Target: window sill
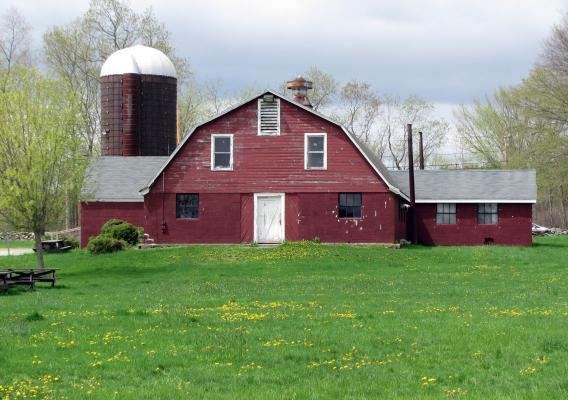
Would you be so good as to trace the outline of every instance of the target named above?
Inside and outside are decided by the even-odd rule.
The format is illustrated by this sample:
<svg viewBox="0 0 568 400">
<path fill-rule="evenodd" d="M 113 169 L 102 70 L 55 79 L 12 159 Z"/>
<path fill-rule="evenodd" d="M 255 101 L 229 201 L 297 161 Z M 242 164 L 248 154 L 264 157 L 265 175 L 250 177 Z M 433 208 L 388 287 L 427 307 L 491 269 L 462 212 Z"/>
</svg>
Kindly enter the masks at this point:
<svg viewBox="0 0 568 400">
<path fill-rule="evenodd" d="M 305 170 L 327 170 L 327 167 L 305 167 Z"/>
<path fill-rule="evenodd" d="M 233 171 L 233 168 L 211 168 L 211 171 Z"/>
<path fill-rule="evenodd" d="M 176 220 L 192 221 L 196 221 L 199 220 L 199 216 L 198 218 L 192 218 L 176 217 Z"/>
</svg>

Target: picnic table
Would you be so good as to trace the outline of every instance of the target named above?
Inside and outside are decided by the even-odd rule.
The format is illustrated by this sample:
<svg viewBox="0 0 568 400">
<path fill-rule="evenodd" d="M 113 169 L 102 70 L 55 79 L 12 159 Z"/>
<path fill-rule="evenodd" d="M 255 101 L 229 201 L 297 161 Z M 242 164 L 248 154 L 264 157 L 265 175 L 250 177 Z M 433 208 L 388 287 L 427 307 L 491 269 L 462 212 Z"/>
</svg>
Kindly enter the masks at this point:
<svg viewBox="0 0 568 400">
<path fill-rule="evenodd" d="M 43 251 L 49 253 L 53 253 L 69 251 L 71 248 L 71 246 L 64 246 L 64 244 L 63 240 L 56 239 L 54 240 L 42 240 L 42 247 Z M 38 251 L 36 250 L 38 249 L 34 248 L 34 252 Z"/>
<path fill-rule="evenodd" d="M 58 269 L 46 269 L 42 270 L 36 269 L 8 269 L 0 271 L 0 290 L 6 291 L 11 285 L 20 285 L 29 286 L 30 288 L 34 288 L 36 283 L 42 282 L 45 283 L 51 283 L 51 287 L 54 287 L 56 282 L 56 278 L 55 274 Z"/>
</svg>

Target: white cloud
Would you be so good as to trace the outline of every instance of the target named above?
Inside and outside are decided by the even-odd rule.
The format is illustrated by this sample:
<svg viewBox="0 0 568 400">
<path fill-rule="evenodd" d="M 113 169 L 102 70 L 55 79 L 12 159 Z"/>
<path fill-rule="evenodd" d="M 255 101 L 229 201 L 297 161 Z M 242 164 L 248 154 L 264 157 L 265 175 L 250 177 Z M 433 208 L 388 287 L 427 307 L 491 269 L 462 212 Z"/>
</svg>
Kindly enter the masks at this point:
<svg viewBox="0 0 568 400">
<path fill-rule="evenodd" d="M 445 103 L 469 102 L 490 93 L 500 85 L 514 84 L 526 75 L 540 52 L 541 45 L 552 25 L 560 19 L 562 10 L 568 7 L 568 0 L 507 0 L 489 1 L 423 0 L 340 1 L 308 0 L 254 0 L 244 1 L 222 0 L 200 1 L 174 0 L 135 0 L 130 3 L 137 11 L 152 6 L 159 19 L 165 22 L 180 53 L 188 57 L 199 76 L 208 79 L 222 79 L 229 89 L 256 85 L 275 87 L 280 82 L 315 64 L 342 80 L 357 79 L 370 81 L 380 92 L 388 92 L 403 96 L 414 93 L 434 102 Z M 16 5 L 34 26 L 38 43 L 47 27 L 68 22 L 88 8 L 88 1 L 45 0 L 41 1 L 19 1 Z M 6 8 L 12 3 L 0 0 L 0 9 Z"/>
</svg>

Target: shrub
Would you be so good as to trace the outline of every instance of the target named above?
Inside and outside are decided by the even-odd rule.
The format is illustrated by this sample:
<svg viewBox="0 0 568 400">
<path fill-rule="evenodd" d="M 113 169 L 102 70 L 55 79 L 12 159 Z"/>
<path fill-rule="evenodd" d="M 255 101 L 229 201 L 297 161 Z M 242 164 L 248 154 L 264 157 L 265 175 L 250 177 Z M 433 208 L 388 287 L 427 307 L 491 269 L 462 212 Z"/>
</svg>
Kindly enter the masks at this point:
<svg viewBox="0 0 568 400">
<path fill-rule="evenodd" d="M 137 227 L 125 221 L 117 219 L 110 219 L 103 225 L 101 229 L 100 234 L 109 236 L 113 238 L 123 240 L 130 245 L 136 245 L 139 241 L 140 236 L 143 235 L 143 228 Z"/>
<path fill-rule="evenodd" d="M 101 234 L 90 238 L 87 247 L 88 251 L 93 254 L 97 254 L 108 253 L 123 250 L 128 244 L 123 240 L 117 239 L 110 236 Z"/>
<path fill-rule="evenodd" d="M 108 235 L 109 236 L 115 239 L 122 240 L 128 244 L 133 246 L 137 244 L 139 240 L 139 230 L 134 225 L 127 223 L 123 223 L 121 224 L 112 226 Z"/>
<path fill-rule="evenodd" d="M 122 220 L 116 219 L 109 219 L 101 228 L 101 229 L 100 233 L 104 235 L 109 235 L 111 230 L 114 226 L 117 226 L 122 224 L 126 224 L 127 222 Z"/>
<path fill-rule="evenodd" d="M 72 236 L 65 235 L 61 235 L 59 239 L 63 240 L 63 246 L 71 246 L 72 249 L 79 248 L 80 246 L 80 241 L 74 237 Z"/>
</svg>

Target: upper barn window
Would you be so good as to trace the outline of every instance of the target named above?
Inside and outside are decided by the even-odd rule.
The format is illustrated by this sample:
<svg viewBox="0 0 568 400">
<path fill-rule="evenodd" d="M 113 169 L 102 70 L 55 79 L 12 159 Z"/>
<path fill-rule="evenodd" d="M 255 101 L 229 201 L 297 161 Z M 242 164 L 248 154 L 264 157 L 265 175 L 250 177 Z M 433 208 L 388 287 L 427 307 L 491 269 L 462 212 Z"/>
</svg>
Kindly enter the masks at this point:
<svg viewBox="0 0 568 400">
<path fill-rule="evenodd" d="M 437 203 L 436 224 L 456 224 L 456 203 Z"/>
<path fill-rule="evenodd" d="M 478 224 L 498 224 L 498 204 L 494 203 L 480 203 L 478 206 Z"/>
<path fill-rule="evenodd" d="M 213 134 L 211 137 L 211 170 L 233 170 L 233 134 Z"/>
<path fill-rule="evenodd" d="M 258 100 L 258 135 L 280 135 L 280 100 L 271 94 L 267 94 Z"/>
<path fill-rule="evenodd" d="M 325 133 L 305 133 L 305 169 L 327 169 L 327 137 Z"/>
</svg>

